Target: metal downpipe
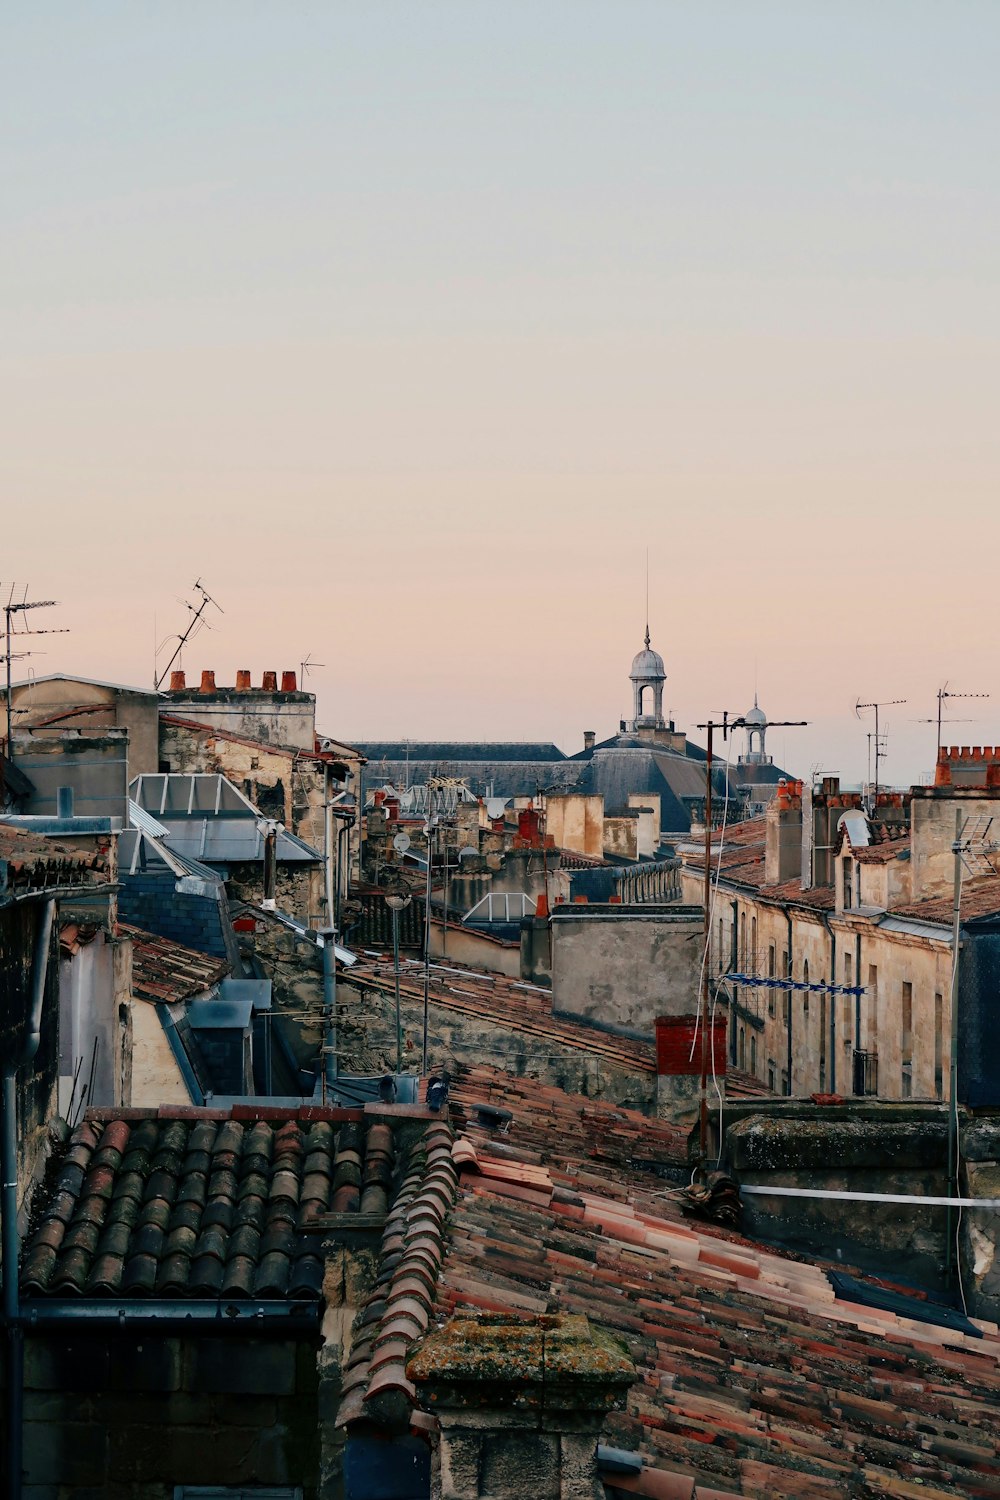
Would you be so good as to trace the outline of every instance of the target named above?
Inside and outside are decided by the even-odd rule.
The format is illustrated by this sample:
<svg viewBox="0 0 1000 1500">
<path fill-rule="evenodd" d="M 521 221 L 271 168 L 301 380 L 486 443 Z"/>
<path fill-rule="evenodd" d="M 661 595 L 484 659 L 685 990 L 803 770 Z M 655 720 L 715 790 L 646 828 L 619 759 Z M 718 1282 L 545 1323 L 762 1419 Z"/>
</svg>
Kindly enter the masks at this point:
<svg viewBox="0 0 1000 1500">
<path fill-rule="evenodd" d="M 17 1057 L 4 1067 L 0 1084 L 0 1174 L 3 1189 L 0 1201 L 0 1238 L 3 1272 L 3 1313 L 6 1336 L 6 1436 L 5 1475 L 7 1500 L 20 1500 L 22 1492 L 23 1444 L 24 1343 L 20 1317 L 18 1278 L 20 1247 L 17 1220 L 17 1137 L 16 1082 L 18 1069 L 33 1060 L 40 1042 L 42 1009 L 56 902 L 50 899 L 43 904 L 34 943 L 29 1013 L 25 1037 Z"/>
</svg>

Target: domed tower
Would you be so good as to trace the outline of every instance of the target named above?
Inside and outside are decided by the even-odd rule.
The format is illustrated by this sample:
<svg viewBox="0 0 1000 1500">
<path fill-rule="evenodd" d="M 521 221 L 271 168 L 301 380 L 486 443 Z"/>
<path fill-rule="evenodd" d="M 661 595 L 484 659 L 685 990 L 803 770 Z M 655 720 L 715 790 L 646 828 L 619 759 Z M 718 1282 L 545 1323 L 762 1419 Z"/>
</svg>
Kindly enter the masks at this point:
<svg viewBox="0 0 1000 1500">
<path fill-rule="evenodd" d="M 644 649 L 635 656 L 630 673 L 634 696 L 634 720 L 630 727 L 634 730 L 641 728 L 663 729 L 667 727 L 663 718 L 662 705 L 663 687 L 666 680 L 666 673 L 662 657 L 650 648 L 650 637 L 647 623 Z"/>
<path fill-rule="evenodd" d="M 763 765 L 769 764 L 771 759 L 765 752 L 765 740 L 767 721 L 764 711 L 759 708 L 756 692 L 753 707 L 744 717 L 744 724 L 747 735 L 747 751 L 743 762 L 747 764 Z"/>
</svg>

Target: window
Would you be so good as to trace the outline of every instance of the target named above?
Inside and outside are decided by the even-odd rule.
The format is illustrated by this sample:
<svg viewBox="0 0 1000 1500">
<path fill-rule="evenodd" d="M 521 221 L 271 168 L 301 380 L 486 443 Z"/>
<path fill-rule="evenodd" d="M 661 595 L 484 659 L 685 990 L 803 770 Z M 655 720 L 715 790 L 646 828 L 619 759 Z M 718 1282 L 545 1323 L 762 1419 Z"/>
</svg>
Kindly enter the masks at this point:
<svg viewBox="0 0 1000 1500">
<path fill-rule="evenodd" d="M 790 1094 L 790 1089 L 788 1073 L 783 1070 L 781 1074 L 781 1091 L 782 1095 L 787 1096 Z"/>
<path fill-rule="evenodd" d="M 774 943 L 770 943 L 768 949 L 768 977 L 772 979 L 775 977 L 776 949 Z M 768 995 L 768 1013 L 772 1018 L 775 1014 L 775 991 L 769 988 Z"/>
<path fill-rule="evenodd" d="M 773 1060 L 769 1058 L 767 1068 L 767 1081 L 769 1090 L 773 1093 L 775 1090 L 775 1064 Z"/>
<path fill-rule="evenodd" d="M 827 1067 L 827 995 L 825 990 L 820 993 L 820 1035 L 819 1058 L 819 1070 L 820 1092 L 825 1090 Z M 821 983 L 825 985 L 825 975 L 821 978 Z"/>
<path fill-rule="evenodd" d="M 756 976 L 757 970 L 757 920 L 755 916 L 751 918 L 751 960 L 753 972 Z"/>
<path fill-rule="evenodd" d="M 756 1077 L 757 1065 L 757 1040 L 756 1035 L 751 1035 L 751 1056 L 750 1071 Z"/>
<path fill-rule="evenodd" d="M 850 1048 L 852 1044 L 852 997 L 846 993 L 842 998 L 842 1009 L 843 1043 L 845 1048 Z M 844 984 L 849 987 L 853 986 L 853 957 L 849 952 L 844 954 Z"/>
<path fill-rule="evenodd" d="M 936 991 L 934 999 L 934 1016 L 935 1030 L 934 1053 L 934 1071 L 935 1095 L 938 1100 L 943 1099 L 943 995 Z"/>
<path fill-rule="evenodd" d="M 740 1069 L 745 1071 L 745 1057 L 746 1051 L 745 1044 L 746 1036 L 745 1027 L 741 1026 L 739 1030 L 738 1059 L 738 1065 Z"/>
<path fill-rule="evenodd" d="M 810 997 L 808 989 L 803 994 L 803 1012 L 804 1016 L 809 1016 Z M 807 985 L 810 981 L 809 968 L 808 959 L 803 961 L 803 980 Z"/>
<path fill-rule="evenodd" d="M 903 981 L 902 986 L 901 1023 L 901 1056 L 902 1060 L 901 1077 L 901 1094 L 904 1099 L 912 1097 L 913 1082 L 912 1077 L 912 982 Z"/>
<path fill-rule="evenodd" d="M 740 962 L 745 971 L 747 960 L 746 911 L 740 913 L 739 925 L 740 937 L 739 941 L 740 951 Z"/>
<path fill-rule="evenodd" d="M 853 861 L 846 858 L 842 861 L 843 881 L 843 905 L 846 910 L 853 906 L 853 882 L 852 878 L 853 868 Z"/>
</svg>

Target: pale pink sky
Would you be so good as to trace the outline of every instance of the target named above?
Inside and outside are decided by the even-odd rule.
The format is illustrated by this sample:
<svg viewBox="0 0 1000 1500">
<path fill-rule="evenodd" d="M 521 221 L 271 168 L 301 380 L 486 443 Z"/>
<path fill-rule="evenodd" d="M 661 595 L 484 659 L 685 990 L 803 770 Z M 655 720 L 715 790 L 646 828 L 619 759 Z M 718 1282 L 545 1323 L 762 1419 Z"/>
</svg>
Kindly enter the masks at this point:
<svg viewBox="0 0 1000 1500">
<path fill-rule="evenodd" d="M 8 18 L 0 84 L 0 317 L 0 475 L 3 510 L 0 576 L 63 602 L 49 622 L 72 626 L 29 665 L 145 684 L 155 637 L 180 627 L 190 583 L 200 574 L 227 611 L 185 655 L 189 672 L 292 667 L 311 650 L 323 729 L 344 736 L 543 738 L 577 749 L 585 727 L 608 733 L 629 710 L 627 669 L 644 631 L 644 551 L 650 548 L 650 629 L 669 671 L 666 698 L 681 726 L 759 701 L 771 716 L 811 720 L 767 747 L 790 769 L 865 774 L 867 725 L 853 716 L 856 699 L 909 699 L 889 714 L 888 777 L 906 781 L 931 768 L 937 686 L 988 692 L 945 737 L 971 743 L 1000 741 L 1000 678 L 992 636 L 998 544 L 998 209 L 995 5 L 732 3 L 462 5 L 454 3 L 192 8 L 58 5 Z"/>
</svg>

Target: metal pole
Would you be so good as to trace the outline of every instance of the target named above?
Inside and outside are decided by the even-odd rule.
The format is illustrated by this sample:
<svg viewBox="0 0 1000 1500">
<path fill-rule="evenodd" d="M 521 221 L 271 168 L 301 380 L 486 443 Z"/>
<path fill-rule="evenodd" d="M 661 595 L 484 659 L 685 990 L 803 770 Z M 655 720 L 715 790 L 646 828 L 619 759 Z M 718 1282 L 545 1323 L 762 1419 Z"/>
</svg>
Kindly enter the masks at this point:
<svg viewBox="0 0 1000 1500">
<path fill-rule="evenodd" d="M 6 662 L 6 717 L 7 737 L 6 752 L 8 760 L 13 761 L 12 728 L 12 703 L 11 699 L 12 689 L 11 644 L 11 609 L 6 607 L 5 612 Z"/>
<path fill-rule="evenodd" d="M 396 1072 L 398 1076 L 402 1071 L 402 1043 L 400 993 L 399 921 L 399 911 L 392 907 L 393 952 L 394 956 L 395 1021 L 396 1029 Z"/>
<path fill-rule="evenodd" d="M 338 1071 L 337 1048 L 337 1009 L 335 931 L 331 926 L 320 933 L 323 940 L 323 981 L 324 1011 L 326 1017 L 324 1075 L 326 1088 L 332 1093 L 336 1083 Z"/>
<path fill-rule="evenodd" d="M 958 1196 L 958 1112 L 957 1094 L 958 984 L 960 949 L 960 910 L 962 873 L 961 842 L 963 826 L 963 816 L 960 810 L 956 812 L 955 840 L 953 845 L 954 863 L 952 939 L 952 971 L 950 993 L 950 1062 L 949 1073 L 947 1194 L 950 1199 Z M 946 1224 L 946 1275 L 950 1278 L 953 1273 L 956 1257 L 954 1241 L 956 1225 L 954 1209 L 948 1208 Z"/>
<path fill-rule="evenodd" d="M 433 830 L 430 824 L 430 811 L 428 809 L 427 851 L 427 873 L 425 903 L 425 938 L 424 961 L 423 1014 L 422 1043 L 422 1073 L 426 1077 L 428 1069 L 428 1040 L 431 912 L 431 869 Z"/>
<path fill-rule="evenodd" d="M 711 869 L 713 725 L 711 720 L 707 726 L 706 784 L 704 854 L 704 946 L 700 1003 L 701 1051 L 701 1078 L 699 1128 L 700 1163 L 704 1166 L 707 1155 L 707 1097 L 708 1045 L 706 1033 L 709 1014 L 708 994 L 709 982 L 709 952 L 711 936 Z"/>
<path fill-rule="evenodd" d="M 326 920 L 330 925 L 335 925 L 335 913 L 333 867 L 334 856 L 333 841 L 333 814 L 330 789 L 329 767 L 324 765 L 324 850 L 326 905 Z"/>
</svg>

